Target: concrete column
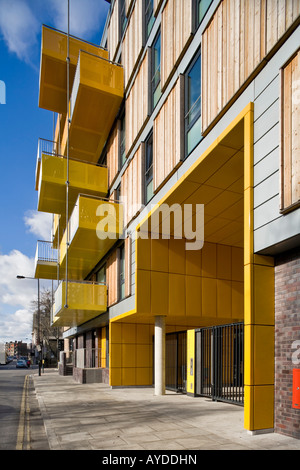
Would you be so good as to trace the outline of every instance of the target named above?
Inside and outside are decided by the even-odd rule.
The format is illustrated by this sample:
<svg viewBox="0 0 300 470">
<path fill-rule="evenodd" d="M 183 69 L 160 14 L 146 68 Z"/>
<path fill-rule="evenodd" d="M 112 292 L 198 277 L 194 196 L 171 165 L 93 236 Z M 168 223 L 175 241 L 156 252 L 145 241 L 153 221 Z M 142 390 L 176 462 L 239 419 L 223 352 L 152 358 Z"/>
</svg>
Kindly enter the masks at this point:
<svg viewBox="0 0 300 470">
<path fill-rule="evenodd" d="M 155 395 L 165 395 L 165 316 L 156 316 L 155 319 L 155 354 L 154 353 L 155 361 Z"/>
</svg>

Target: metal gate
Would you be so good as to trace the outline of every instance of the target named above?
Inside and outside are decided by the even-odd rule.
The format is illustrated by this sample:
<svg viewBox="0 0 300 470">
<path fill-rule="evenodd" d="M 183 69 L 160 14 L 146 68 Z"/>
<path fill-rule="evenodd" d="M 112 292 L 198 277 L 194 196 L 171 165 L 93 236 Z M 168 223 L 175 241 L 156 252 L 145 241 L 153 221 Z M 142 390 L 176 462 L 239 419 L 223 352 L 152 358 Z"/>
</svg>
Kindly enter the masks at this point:
<svg viewBox="0 0 300 470">
<path fill-rule="evenodd" d="M 186 379 L 187 373 L 186 369 L 187 353 L 186 348 L 187 350 L 187 337 L 186 332 L 178 332 L 174 333 L 166 334 L 166 387 L 167 389 L 179 392 L 186 392 Z"/>
<path fill-rule="evenodd" d="M 200 396 L 206 396 L 218 401 L 223 401 L 243 405 L 244 401 L 244 344 L 243 323 L 234 324 L 210 327 L 196 330 L 196 394 Z"/>
</svg>

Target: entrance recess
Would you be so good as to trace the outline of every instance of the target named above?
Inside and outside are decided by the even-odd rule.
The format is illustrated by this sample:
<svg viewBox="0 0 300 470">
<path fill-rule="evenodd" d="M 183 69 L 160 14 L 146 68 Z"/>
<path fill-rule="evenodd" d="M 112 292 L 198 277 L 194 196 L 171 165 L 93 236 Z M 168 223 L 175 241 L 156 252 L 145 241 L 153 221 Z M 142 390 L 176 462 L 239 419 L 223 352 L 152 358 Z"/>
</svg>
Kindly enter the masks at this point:
<svg viewBox="0 0 300 470">
<path fill-rule="evenodd" d="M 177 332 L 175 333 L 171 333 L 166 335 L 166 388 L 173 391 L 185 393 L 186 391 L 186 378 L 187 372 L 186 368 L 187 358 L 187 337 L 186 332 Z"/>
<path fill-rule="evenodd" d="M 244 326 L 243 323 L 224 325 L 205 328 L 196 330 L 195 342 L 196 354 L 196 395 L 209 397 L 217 401 L 223 401 L 241 405 L 245 404 L 244 403 Z"/>
</svg>

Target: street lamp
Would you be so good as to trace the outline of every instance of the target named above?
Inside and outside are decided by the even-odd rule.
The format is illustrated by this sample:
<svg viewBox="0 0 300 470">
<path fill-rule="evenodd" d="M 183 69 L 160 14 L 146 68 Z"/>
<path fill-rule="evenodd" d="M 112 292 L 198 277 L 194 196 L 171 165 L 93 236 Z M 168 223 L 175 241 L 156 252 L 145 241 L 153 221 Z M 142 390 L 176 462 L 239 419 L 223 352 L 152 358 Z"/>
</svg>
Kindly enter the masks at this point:
<svg viewBox="0 0 300 470">
<path fill-rule="evenodd" d="M 37 280 L 38 282 L 38 316 L 37 321 L 38 325 L 37 332 L 37 342 L 39 347 L 41 347 L 40 344 L 40 279 L 38 278 L 28 277 L 21 275 L 17 275 L 16 278 L 19 279 L 24 279 Z M 39 364 L 39 376 L 40 374 L 40 362 L 42 354 L 42 348 L 41 348 Z"/>
</svg>

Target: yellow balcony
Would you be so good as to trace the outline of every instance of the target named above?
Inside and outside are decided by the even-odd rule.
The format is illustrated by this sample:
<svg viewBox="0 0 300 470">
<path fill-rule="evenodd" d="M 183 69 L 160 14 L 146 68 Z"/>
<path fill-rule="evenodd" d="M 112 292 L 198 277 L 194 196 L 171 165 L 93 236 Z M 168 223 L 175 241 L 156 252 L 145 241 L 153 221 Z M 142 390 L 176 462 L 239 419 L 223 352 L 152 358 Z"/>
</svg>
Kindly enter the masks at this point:
<svg viewBox="0 0 300 470">
<path fill-rule="evenodd" d="M 70 115 L 71 121 L 69 125 L 69 156 L 92 162 L 97 162 L 108 136 L 121 104 L 124 93 L 124 87 L 123 68 L 119 65 L 84 51 L 80 51 L 72 92 L 70 99 Z M 62 137 L 61 146 L 61 153 L 67 155 L 68 120 L 66 120 Z"/>
<path fill-rule="evenodd" d="M 123 207 L 118 203 L 83 195 L 79 195 L 69 221 L 69 244 L 67 260 L 68 262 L 68 278 L 73 279 L 84 279 L 109 250 L 117 241 L 123 230 Z M 66 251 L 67 231 L 65 231 L 60 246 L 60 266 L 62 270 L 66 268 Z"/>
<path fill-rule="evenodd" d="M 67 326 L 72 327 L 77 326 L 96 317 L 107 310 L 107 286 L 104 284 L 90 282 L 86 282 L 62 281 L 56 289 L 53 310 L 53 326 Z"/>
<path fill-rule="evenodd" d="M 58 250 L 54 249 L 52 242 L 38 240 L 37 245 L 35 260 L 35 278 L 44 279 L 57 279 L 58 271 Z"/>
<path fill-rule="evenodd" d="M 70 159 L 69 160 L 69 176 L 67 176 L 67 159 L 64 157 L 43 153 L 38 161 L 37 178 L 36 187 L 38 187 L 38 210 L 44 212 L 48 212 L 56 214 L 65 214 L 66 208 L 66 181 L 69 180 L 69 207 L 70 213 L 73 208 L 79 193 L 82 192 L 89 195 L 106 196 L 108 189 L 108 171 L 107 167 L 97 165 Z"/>
<path fill-rule="evenodd" d="M 40 73 L 39 107 L 59 113 L 67 113 L 67 61 L 68 43 L 67 34 L 49 27 L 43 25 L 42 30 L 41 54 Z M 107 59 L 108 57 L 108 51 L 89 43 L 69 35 L 69 52 L 70 64 L 69 83 L 71 92 L 79 54 L 80 49 L 88 52 Z"/>
</svg>

